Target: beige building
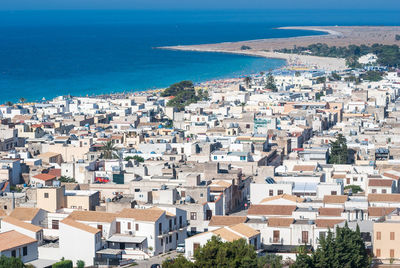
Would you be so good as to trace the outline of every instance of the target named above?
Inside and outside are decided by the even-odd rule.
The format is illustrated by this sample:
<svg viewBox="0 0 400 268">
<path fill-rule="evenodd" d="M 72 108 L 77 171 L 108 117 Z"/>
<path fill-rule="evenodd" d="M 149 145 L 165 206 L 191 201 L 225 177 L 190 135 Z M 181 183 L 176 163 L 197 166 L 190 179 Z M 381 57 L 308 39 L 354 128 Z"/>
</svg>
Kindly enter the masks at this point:
<svg viewBox="0 0 400 268">
<path fill-rule="evenodd" d="M 385 263 L 388 263 L 392 261 L 396 262 L 400 261 L 400 216 L 396 215 L 390 216 L 390 218 L 382 222 L 375 222 L 373 227 L 374 237 L 373 248 L 374 256 L 378 259 Z"/>
<path fill-rule="evenodd" d="M 37 189 L 37 207 L 41 208 L 50 212 L 55 212 L 60 209 L 67 208 L 87 211 L 91 210 L 95 210 L 96 206 L 100 204 L 100 195 L 98 191 L 83 191 L 77 190 L 65 191 L 65 187 L 64 185 L 60 187 L 46 187 Z"/>
</svg>

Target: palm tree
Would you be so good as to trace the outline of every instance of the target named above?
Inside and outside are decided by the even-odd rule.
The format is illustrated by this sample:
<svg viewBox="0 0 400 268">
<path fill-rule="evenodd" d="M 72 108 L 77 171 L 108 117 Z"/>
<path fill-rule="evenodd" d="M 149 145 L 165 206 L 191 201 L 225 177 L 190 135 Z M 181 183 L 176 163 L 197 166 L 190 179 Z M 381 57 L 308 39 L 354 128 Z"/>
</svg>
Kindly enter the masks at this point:
<svg viewBox="0 0 400 268">
<path fill-rule="evenodd" d="M 18 100 L 22 103 L 23 103 L 27 100 L 23 97 L 22 97 Z"/>
<path fill-rule="evenodd" d="M 7 101 L 5 104 L 8 106 L 13 106 L 13 103 L 11 101 Z"/>
<path fill-rule="evenodd" d="M 102 152 L 102 158 L 107 159 L 111 159 L 116 158 L 118 157 L 116 153 L 118 150 L 111 141 L 107 141 L 106 143 L 103 143 L 103 147 L 101 148 Z"/>
<path fill-rule="evenodd" d="M 246 85 L 246 87 L 249 87 L 249 85 L 251 81 L 251 77 L 247 76 L 244 78 L 244 81 Z"/>
</svg>

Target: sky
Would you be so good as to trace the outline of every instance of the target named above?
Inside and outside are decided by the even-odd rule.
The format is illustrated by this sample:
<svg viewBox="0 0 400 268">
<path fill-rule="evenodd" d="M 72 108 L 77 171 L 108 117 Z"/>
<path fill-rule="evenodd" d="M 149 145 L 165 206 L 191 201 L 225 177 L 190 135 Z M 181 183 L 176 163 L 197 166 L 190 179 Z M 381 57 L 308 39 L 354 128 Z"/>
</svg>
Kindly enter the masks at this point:
<svg viewBox="0 0 400 268">
<path fill-rule="evenodd" d="M 61 10 L 76 9 L 148 9 L 153 10 L 162 9 L 202 9 L 206 10 L 235 9 L 372 9 L 387 10 L 400 9 L 400 0 L 0 0 L 0 10 L 38 10 L 57 9 Z"/>
</svg>

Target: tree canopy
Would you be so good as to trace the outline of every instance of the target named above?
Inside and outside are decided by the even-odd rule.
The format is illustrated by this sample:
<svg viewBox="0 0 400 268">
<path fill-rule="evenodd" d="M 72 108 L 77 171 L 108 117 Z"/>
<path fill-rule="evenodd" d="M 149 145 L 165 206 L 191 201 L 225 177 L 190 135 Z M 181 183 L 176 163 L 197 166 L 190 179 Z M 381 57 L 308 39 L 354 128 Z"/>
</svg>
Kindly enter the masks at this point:
<svg viewBox="0 0 400 268">
<path fill-rule="evenodd" d="M 194 89 L 194 85 L 192 81 L 185 81 L 187 80 L 175 83 L 170 86 L 161 93 L 161 96 L 166 97 L 172 97 L 174 98 L 168 101 L 167 106 L 175 107 L 179 110 L 183 110 L 185 106 L 198 101 L 208 98 L 208 91 L 199 90 L 196 94 L 196 90 Z"/>
<path fill-rule="evenodd" d="M 277 92 L 278 91 L 277 87 L 275 83 L 274 77 L 273 77 L 272 73 L 269 73 L 267 77 L 266 89 L 269 89 L 273 91 L 273 92 Z"/>
<path fill-rule="evenodd" d="M 273 255 L 269 255 L 261 257 L 257 257 L 254 247 L 250 245 L 243 239 L 236 240 L 232 242 L 223 242 L 219 237 L 213 236 L 212 239 L 203 246 L 197 249 L 194 253 L 194 262 L 189 261 L 185 257 L 181 256 L 173 260 L 166 260 L 161 267 L 170 268 L 206 268 L 221 267 L 232 268 L 236 267 L 263 268 L 282 268 L 281 257 Z"/>
<path fill-rule="evenodd" d="M 8 268 L 10 267 L 21 268 L 25 267 L 21 259 L 12 257 L 7 257 L 3 255 L 0 258 L 0 268 Z"/>
<path fill-rule="evenodd" d="M 343 228 L 337 227 L 335 235 L 329 230 L 327 236 L 320 239 L 320 246 L 309 256 L 305 250 L 301 251 L 297 256 L 296 262 L 290 268 L 365 268 L 369 266 L 369 259 L 365 245 L 361 237 L 360 231 L 358 225 L 356 231 L 351 230 L 346 224 Z"/>
<path fill-rule="evenodd" d="M 348 158 L 348 150 L 345 137 L 341 134 L 339 134 L 336 140 L 330 142 L 330 148 L 329 163 L 332 164 L 347 164 Z"/>
</svg>

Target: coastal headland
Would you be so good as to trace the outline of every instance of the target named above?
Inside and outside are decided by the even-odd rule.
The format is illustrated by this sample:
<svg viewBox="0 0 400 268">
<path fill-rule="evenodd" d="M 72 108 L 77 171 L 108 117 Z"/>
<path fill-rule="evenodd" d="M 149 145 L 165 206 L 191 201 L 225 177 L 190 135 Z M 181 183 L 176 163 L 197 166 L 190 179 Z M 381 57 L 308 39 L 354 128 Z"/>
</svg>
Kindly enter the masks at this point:
<svg viewBox="0 0 400 268">
<path fill-rule="evenodd" d="M 396 35 L 400 35 L 400 26 L 306 26 L 297 27 L 282 27 L 278 29 L 308 30 L 324 32 L 327 33 L 323 35 L 303 36 L 299 37 L 279 38 L 263 39 L 233 42 L 227 42 L 211 44 L 191 45 L 183 45 L 160 47 L 162 49 L 205 52 L 211 52 L 230 53 L 271 58 L 278 58 L 285 59 L 288 65 L 300 65 L 328 70 L 340 70 L 346 68 L 345 60 L 340 58 L 319 57 L 310 55 L 303 55 L 280 53 L 274 51 L 285 48 L 304 47 L 312 44 L 323 43 L 329 46 L 334 46 L 341 47 L 351 45 L 371 45 L 375 43 L 389 45 L 395 44 L 399 45 L 400 41 L 396 41 Z"/>
</svg>

